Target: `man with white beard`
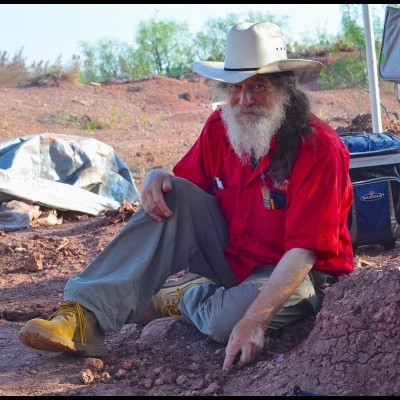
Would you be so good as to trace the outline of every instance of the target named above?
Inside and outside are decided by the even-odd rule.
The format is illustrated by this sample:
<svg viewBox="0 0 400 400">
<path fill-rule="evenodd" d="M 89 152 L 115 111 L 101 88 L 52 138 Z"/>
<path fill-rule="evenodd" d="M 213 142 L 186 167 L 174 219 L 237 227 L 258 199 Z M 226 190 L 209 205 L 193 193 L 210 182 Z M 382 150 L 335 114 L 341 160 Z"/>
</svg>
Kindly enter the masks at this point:
<svg viewBox="0 0 400 400">
<path fill-rule="evenodd" d="M 349 174 L 349 153 L 334 130 L 311 112 L 307 95 L 296 86 L 295 71 L 319 71 L 323 64 L 312 60 L 288 59 L 283 35 L 278 25 L 263 23 L 240 23 L 228 31 L 225 62 L 198 62 L 193 64 L 194 71 L 216 81 L 215 97 L 222 105 L 209 116 L 199 137 L 188 152 L 174 167 L 172 175 L 160 169 L 150 171 L 145 177 L 142 193 L 142 206 L 112 242 L 77 276 L 69 279 L 64 290 L 64 304 L 47 320 L 34 318 L 21 328 L 19 339 L 26 345 L 43 351 L 62 351 L 78 355 L 99 356 L 106 354 L 105 332 L 118 330 L 126 323 L 145 323 L 156 318 L 170 315 L 196 327 L 200 332 L 227 346 L 223 369 L 227 371 L 234 365 L 240 368 L 254 361 L 264 348 L 266 335 L 318 312 L 322 305 L 324 289 L 353 270 L 353 253 L 347 218 L 352 201 L 352 189 Z M 166 284 L 167 278 L 183 269 L 187 270 L 186 276 L 176 283 Z"/>
</svg>

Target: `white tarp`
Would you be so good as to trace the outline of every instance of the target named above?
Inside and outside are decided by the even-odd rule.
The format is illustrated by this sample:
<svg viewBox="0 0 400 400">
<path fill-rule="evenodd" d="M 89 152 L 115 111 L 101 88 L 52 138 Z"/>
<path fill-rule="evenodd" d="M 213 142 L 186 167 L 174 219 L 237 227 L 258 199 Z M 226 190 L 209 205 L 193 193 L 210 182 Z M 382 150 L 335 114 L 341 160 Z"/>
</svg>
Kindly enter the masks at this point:
<svg viewBox="0 0 400 400">
<path fill-rule="evenodd" d="M 95 139 L 64 134 L 44 133 L 21 137 L 0 142 L 0 203 L 18 199 L 60 210 L 71 210 L 96 215 L 107 209 L 116 210 L 125 201 L 131 203 L 139 203 L 140 197 L 137 188 L 128 168 L 114 152 L 113 148 Z"/>
</svg>

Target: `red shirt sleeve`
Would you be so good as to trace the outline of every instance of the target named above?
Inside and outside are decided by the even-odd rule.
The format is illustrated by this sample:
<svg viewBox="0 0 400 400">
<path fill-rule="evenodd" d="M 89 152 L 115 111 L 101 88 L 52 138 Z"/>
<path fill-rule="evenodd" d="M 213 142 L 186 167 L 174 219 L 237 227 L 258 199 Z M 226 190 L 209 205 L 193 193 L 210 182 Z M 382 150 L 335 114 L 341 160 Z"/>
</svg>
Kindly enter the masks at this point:
<svg viewBox="0 0 400 400">
<path fill-rule="evenodd" d="M 350 159 L 347 148 L 342 142 L 335 131 L 326 125 L 314 120 L 313 124 L 318 134 L 305 146 L 300 146 L 300 154 L 295 163 L 290 180 L 290 188 L 288 192 L 288 206 L 285 225 L 285 251 L 295 247 L 309 248 L 321 252 L 318 263 L 322 266 L 328 260 L 339 255 L 343 258 L 343 264 L 347 264 L 353 253 L 349 250 L 350 234 L 347 227 L 347 214 L 352 202 L 352 187 L 348 172 Z M 343 243 L 347 243 L 347 249 L 344 253 Z"/>
</svg>

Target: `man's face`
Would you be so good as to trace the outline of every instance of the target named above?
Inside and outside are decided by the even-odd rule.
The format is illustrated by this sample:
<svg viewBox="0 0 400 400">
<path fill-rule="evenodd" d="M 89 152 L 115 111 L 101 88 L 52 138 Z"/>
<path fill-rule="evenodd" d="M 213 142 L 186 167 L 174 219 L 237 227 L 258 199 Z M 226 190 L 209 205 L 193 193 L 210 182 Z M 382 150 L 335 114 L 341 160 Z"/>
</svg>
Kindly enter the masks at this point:
<svg viewBox="0 0 400 400">
<path fill-rule="evenodd" d="M 271 139 L 282 124 L 285 114 L 285 105 L 288 100 L 288 96 L 284 90 L 278 86 L 265 75 L 257 75 L 235 84 L 229 83 L 227 89 L 228 101 L 222 108 L 222 118 L 227 128 L 229 139 L 236 153 L 241 159 L 243 163 L 247 163 L 251 152 L 255 153 L 256 158 L 260 158 L 268 152 Z"/>
<path fill-rule="evenodd" d="M 237 114 L 237 117 L 244 122 L 249 121 L 247 122 L 258 120 L 260 113 L 257 109 L 265 108 L 267 109 L 272 107 L 276 101 L 276 95 L 279 90 L 266 76 L 256 75 L 238 83 L 228 83 L 228 104 L 232 107 L 241 106 L 241 112 Z"/>
</svg>

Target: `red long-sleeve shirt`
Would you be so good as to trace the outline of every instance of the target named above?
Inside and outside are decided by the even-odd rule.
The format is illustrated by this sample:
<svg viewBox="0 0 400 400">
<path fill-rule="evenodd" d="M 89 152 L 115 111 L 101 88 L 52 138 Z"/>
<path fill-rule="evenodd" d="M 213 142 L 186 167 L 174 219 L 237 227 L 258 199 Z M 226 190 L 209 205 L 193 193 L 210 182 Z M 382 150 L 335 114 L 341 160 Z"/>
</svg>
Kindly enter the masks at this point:
<svg viewBox="0 0 400 400">
<path fill-rule="evenodd" d="M 284 181 L 275 185 L 265 173 L 270 163 L 269 155 L 265 155 L 260 161 L 254 171 L 250 165 L 243 166 L 229 142 L 220 115 L 220 110 L 216 110 L 207 120 L 199 137 L 189 151 L 175 166 L 173 170 L 174 175 L 186 178 L 207 192 L 215 193 L 229 228 L 229 245 L 223 250 L 239 282 L 251 274 L 254 267 L 264 264 L 277 264 L 285 252 L 293 248 L 305 248 L 314 250 L 318 254 L 314 269 L 328 272 L 336 276 L 345 275 L 353 271 L 353 255 L 351 238 L 348 228 L 347 219 L 352 200 L 352 187 L 348 172 L 349 168 L 349 152 L 335 131 L 326 123 L 313 115 L 310 125 L 315 129 L 315 136 L 299 143 L 299 154 L 293 164 L 291 175 Z M 265 207 L 262 195 L 262 184 L 268 187 L 275 204 L 274 209 Z M 276 138 L 272 138 L 271 149 L 276 149 Z"/>
</svg>

